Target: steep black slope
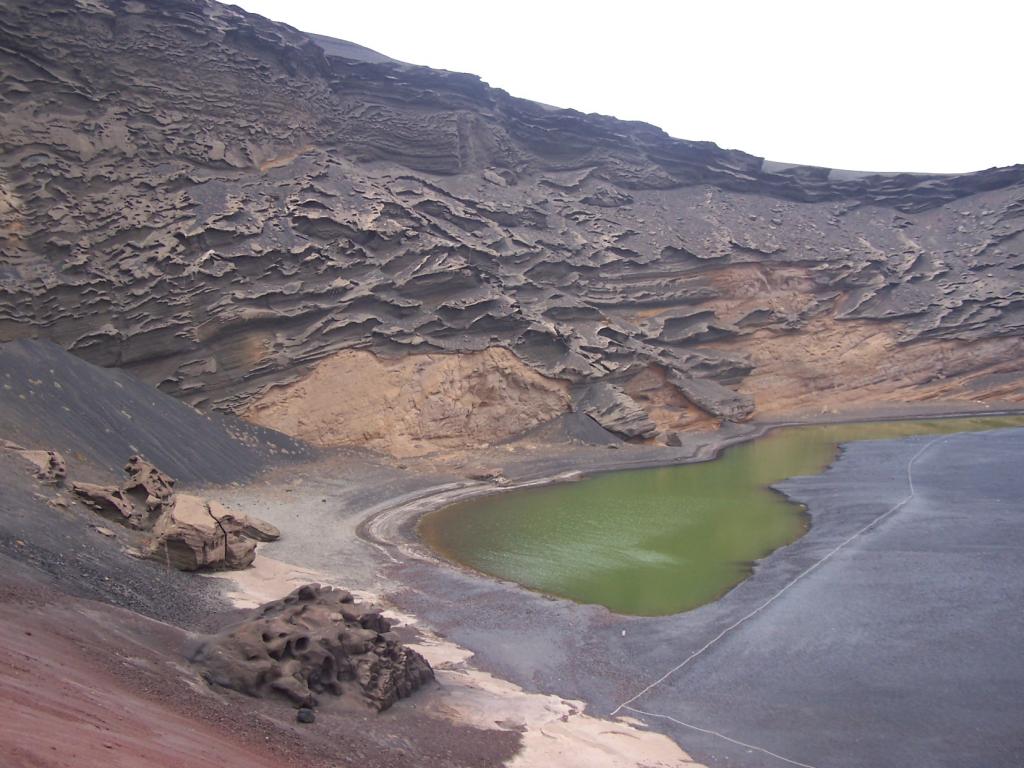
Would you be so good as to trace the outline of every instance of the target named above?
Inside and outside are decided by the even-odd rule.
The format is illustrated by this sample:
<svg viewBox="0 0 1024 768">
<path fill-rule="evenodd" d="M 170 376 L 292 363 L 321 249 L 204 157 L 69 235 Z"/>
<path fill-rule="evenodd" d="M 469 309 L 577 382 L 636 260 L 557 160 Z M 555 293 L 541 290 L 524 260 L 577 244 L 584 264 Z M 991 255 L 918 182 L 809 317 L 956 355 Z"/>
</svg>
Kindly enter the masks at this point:
<svg viewBox="0 0 1024 768">
<path fill-rule="evenodd" d="M 16 341 L 0 345 L 0 438 L 34 449 L 56 450 L 65 454 L 77 480 L 82 478 L 83 465 L 91 465 L 121 480 L 121 469 L 130 455 L 140 453 L 173 477 L 186 484 L 225 482 L 250 478 L 269 463 L 310 456 L 308 447 L 272 430 L 256 427 L 234 417 L 216 414 L 206 415 L 120 371 L 98 368 L 47 342 Z"/>
</svg>

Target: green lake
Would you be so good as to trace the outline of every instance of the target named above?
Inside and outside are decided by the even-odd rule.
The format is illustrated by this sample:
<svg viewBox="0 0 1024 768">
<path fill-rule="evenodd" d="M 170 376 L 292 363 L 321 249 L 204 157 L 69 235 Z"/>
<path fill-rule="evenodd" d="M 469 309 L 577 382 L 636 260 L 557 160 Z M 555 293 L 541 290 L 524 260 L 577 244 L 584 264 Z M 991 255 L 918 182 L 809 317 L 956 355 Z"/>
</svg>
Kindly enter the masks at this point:
<svg viewBox="0 0 1024 768">
<path fill-rule="evenodd" d="M 821 473 L 833 459 L 839 443 L 1024 425 L 1024 416 L 877 422 L 779 428 L 759 439 L 729 448 L 715 461 L 661 468 L 601 473 L 576 482 L 511 491 L 472 499 L 426 515 L 418 525 L 421 537 L 444 556 L 486 574 L 518 583 L 531 589 L 583 603 L 596 603 L 622 614 L 663 615 L 689 610 L 716 599 L 751 574 L 753 562 L 807 532 L 809 521 L 802 508 L 768 487 L 788 477 Z"/>
</svg>

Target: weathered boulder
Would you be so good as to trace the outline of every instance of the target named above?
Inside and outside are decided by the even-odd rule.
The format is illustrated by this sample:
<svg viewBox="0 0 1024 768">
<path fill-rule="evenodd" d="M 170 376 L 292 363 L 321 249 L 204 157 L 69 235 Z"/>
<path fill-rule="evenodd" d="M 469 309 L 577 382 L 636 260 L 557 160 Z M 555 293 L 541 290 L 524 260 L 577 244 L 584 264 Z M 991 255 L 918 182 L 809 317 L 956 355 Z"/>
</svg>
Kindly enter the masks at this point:
<svg viewBox="0 0 1024 768">
<path fill-rule="evenodd" d="M 129 478 L 119 486 L 105 486 L 82 482 L 74 482 L 71 489 L 88 506 L 101 515 L 128 527 L 141 530 L 150 530 L 166 509 L 174 506 L 174 481 L 140 456 L 134 454 L 123 468 Z"/>
<path fill-rule="evenodd" d="M 265 604 L 242 621 L 206 639 L 190 653 L 189 660 L 203 668 L 202 676 L 211 684 L 226 687 L 253 696 L 283 695 L 298 707 L 310 708 L 318 705 L 318 694 L 353 695 L 380 712 L 434 678 L 427 660 L 398 641 L 389 622 L 376 607 L 355 602 L 349 591 L 313 584 L 300 587 L 282 599 Z"/>
<path fill-rule="evenodd" d="M 628 395 L 616 386 L 603 382 L 588 385 L 576 400 L 575 410 L 586 414 L 607 430 L 627 438 L 647 439 L 656 436 L 659 431 L 657 426 L 643 409 Z"/>
<path fill-rule="evenodd" d="M 133 455 L 123 469 L 129 476 L 129 480 L 121 486 L 125 495 L 142 502 L 149 514 L 158 514 L 163 507 L 174 505 L 174 480 L 162 472 L 149 462 L 140 456 Z"/>
<path fill-rule="evenodd" d="M 275 526 L 261 519 L 245 516 L 236 516 L 241 526 L 241 533 L 247 537 L 259 542 L 267 542 L 274 541 L 280 538 L 281 534 L 279 529 Z"/>
<path fill-rule="evenodd" d="M 152 558 L 164 561 L 180 570 L 219 569 L 244 569 L 252 563 L 256 554 L 256 542 L 246 537 L 241 519 L 228 512 L 221 504 L 188 494 L 178 494 L 173 505 L 160 516 L 153 529 L 153 536 L 146 546 L 145 552 Z"/>
<path fill-rule="evenodd" d="M 67 475 L 66 462 L 60 453 L 50 450 L 21 450 L 21 456 L 36 466 L 36 477 L 42 482 L 58 486 L 62 485 Z"/>
</svg>

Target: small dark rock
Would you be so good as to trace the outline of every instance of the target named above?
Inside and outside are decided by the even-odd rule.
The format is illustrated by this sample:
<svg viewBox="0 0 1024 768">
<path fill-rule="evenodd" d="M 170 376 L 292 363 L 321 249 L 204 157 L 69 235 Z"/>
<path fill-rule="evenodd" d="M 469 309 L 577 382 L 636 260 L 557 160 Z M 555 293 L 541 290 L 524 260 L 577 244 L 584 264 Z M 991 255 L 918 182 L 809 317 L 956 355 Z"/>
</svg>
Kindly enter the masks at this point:
<svg viewBox="0 0 1024 768">
<path fill-rule="evenodd" d="M 297 710 L 296 720 L 301 723 L 309 724 L 315 722 L 316 717 L 314 711 L 310 708 L 304 707 Z"/>
</svg>

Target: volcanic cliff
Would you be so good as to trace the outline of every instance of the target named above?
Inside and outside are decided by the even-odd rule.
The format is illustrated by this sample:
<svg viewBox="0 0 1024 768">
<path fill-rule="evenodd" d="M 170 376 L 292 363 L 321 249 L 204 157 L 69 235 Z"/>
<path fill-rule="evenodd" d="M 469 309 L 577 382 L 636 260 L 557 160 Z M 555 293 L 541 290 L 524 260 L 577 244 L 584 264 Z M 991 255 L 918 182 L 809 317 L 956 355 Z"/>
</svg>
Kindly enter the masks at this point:
<svg viewBox="0 0 1024 768">
<path fill-rule="evenodd" d="M 189 403 L 231 411 L 322 444 L 361 443 L 403 454 L 501 439 L 574 409 L 635 440 L 735 420 L 811 414 L 879 403 L 1021 401 L 1024 363 L 1024 165 L 960 175 L 865 174 L 777 164 L 709 143 L 678 140 L 652 126 L 523 101 L 468 75 L 404 64 L 355 45 L 313 36 L 208 0 L 2 0 L 0 39 L 0 341 L 29 336 L 50 339 L 91 362 L 122 368 Z"/>
</svg>

